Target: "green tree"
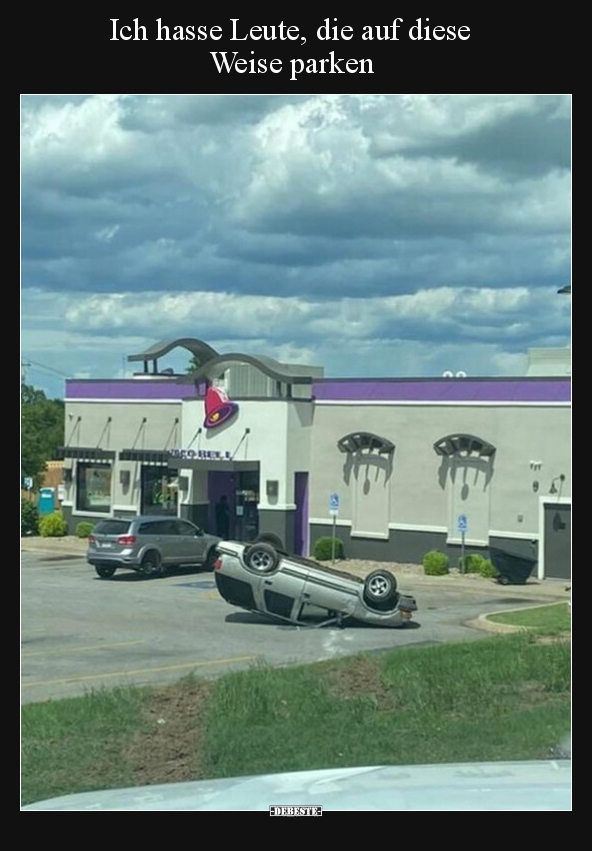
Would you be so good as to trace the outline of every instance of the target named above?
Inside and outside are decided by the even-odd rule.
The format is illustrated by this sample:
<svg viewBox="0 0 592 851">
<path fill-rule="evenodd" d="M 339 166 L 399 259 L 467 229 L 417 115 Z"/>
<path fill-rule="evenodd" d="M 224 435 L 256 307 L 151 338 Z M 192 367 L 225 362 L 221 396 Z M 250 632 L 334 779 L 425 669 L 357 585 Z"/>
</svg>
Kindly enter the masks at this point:
<svg viewBox="0 0 592 851">
<path fill-rule="evenodd" d="M 53 458 L 58 447 L 64 445 L 64 402 L 58 399 L 49 400 L 44 392 L 29 385 L 21 384 L 21 475 L 34 477 L 36 487 L 45 469 L 45 462 Z"/>
<path fill-rule="evenodd" d="M 194 354 L 190 359 L 188 364 L 186 368 L 186 373 L 190 374 L 198 370 L 202 365 L 203 367 L 203 362 L 198 359 Z"/>
</svg>

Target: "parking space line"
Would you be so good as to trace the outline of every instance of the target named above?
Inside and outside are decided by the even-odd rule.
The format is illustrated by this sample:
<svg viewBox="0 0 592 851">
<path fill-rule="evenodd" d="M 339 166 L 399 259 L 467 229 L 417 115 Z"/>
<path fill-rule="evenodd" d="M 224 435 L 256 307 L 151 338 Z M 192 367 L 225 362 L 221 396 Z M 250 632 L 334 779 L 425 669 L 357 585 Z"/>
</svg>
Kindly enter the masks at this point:
<svg viewBox="0 0 592 851">
<path fill-rule="evenodd" d="M 74 682 L 103 679 L 110 677 L 117 677 L 156 673 L 166 671 L 201 667 L 238 662 L 254 661 L 258 658 L 255 656 L 242 656 L 223 659 L 219 659 L 150 668 L 109 672 L 101 674 L 68 677 L 50 680 L 29 682 L 21 684 L 22 689 L 26 688 L 44 685 L 76 683 Z"/>
<path fill-rule="evenodd" d="M 131 641 L 106 644 L 98 644 L 85 646 L 67 647 L 62 649 L 21 653 L 21 658 L 27 658 L 39 656 L 43 656 L 58 655 L 68 653 L 73 653 L 92 650 L 108 649 L 135 645 L 146 643 L 141 640 L 135 640 Z"/>
</svg>

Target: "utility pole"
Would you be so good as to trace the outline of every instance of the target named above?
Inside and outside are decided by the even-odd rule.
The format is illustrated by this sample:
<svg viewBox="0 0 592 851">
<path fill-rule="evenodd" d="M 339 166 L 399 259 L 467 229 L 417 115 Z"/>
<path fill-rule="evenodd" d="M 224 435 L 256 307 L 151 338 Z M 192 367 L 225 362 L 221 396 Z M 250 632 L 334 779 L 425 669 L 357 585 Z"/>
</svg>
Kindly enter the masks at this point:
<svg viewBox="0 0 592 851">
<path fill-rule="evenodd" d="M 32 365 L 31 364 L 31 363 L 21 359 L 21 385 L 27 384 L 26 383 L 26 368 Z"/>
</svg>

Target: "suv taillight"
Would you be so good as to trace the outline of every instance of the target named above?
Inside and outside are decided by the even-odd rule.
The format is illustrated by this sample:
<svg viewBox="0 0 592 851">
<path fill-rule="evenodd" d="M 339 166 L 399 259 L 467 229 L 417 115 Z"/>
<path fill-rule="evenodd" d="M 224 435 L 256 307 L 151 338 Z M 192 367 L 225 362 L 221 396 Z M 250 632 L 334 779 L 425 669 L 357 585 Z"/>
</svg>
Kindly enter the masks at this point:
<svg viewBox="0 0 592 851">
<path fill-rule="evenodd" d="M 220 570 L 222 567 L 223 563 L 221 558 L 219 558 L 214 562 L 214 566 L 215 570 Z"/>
<path fill-rule="evenodd" d="M 117 542 L 121 545 L 133 545 L 136 541 L 136 536 L 132 535 L 123 535 L 119 536 Z"/>
</svg>

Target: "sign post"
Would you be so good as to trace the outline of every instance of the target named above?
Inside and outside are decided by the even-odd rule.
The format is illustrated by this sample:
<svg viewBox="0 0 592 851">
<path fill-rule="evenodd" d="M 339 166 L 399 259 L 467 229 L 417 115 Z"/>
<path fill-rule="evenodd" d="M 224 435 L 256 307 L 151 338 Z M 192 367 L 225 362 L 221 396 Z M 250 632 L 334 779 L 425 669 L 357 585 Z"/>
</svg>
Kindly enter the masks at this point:
<svg viewBox="0 0 592 851">
<path fill-rule="evenodd" d="M 461 513 L 458 517 L 457 526 L 458 530 L 461 534 L 461 574 L 465 574 L 465 536 L 468 529 L 468 523 L 467 516 Z"/>
<path fill-rule="evenodd" d="M 339 510 L 339 495 L 335 493 L 330 494 L 329 507 L 330 514 L 333 518 L 332 531 L 332 564 L 336 563 L 335 562 L 336 530 L 336 520 Z"/>
</svg>

